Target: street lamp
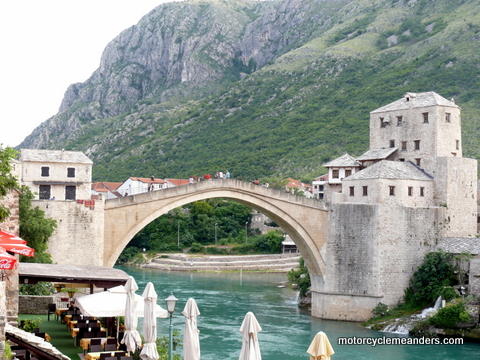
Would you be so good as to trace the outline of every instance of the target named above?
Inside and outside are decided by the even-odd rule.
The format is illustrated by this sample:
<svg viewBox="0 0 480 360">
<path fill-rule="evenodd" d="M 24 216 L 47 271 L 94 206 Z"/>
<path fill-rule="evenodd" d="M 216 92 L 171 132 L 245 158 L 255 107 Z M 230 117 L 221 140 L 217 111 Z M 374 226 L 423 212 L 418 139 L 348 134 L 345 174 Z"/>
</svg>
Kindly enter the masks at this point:
<svg viewBox="0 0 480 360">
<path fill-rule="evenodd" d="M 180 223 L 178 220 L 177 225 L 178 223 L 177 239 L 177 246 L 178 250 L 180 248 L 179 243 L 180 245 Z"/>
<path fill-rule="evenodd" d="M 173 338 L 172 340 L 173 334 L 173 329 L 172 320 L 173 314 L 175 310 L 176 303 L 178 299 L 172 293 L 165 299 L 167 306 L 167 310 L 170 315 L 169 335 L 169 339 L 168 360 L 172 360 Z"/>
<path fill-rule="evenodd" d="M 215 225 L 215 245 L 217 245 L 217 223 L 213 224 Z"/>
<path fill-rule="evenodd" d="M 249 221 L 245 222 L 245 232 L 246 230 L 245 235 L 245 244 L 247 244 L 248 236 L 248 230 L 247 228 L 248 222 Z"/>
</svg>

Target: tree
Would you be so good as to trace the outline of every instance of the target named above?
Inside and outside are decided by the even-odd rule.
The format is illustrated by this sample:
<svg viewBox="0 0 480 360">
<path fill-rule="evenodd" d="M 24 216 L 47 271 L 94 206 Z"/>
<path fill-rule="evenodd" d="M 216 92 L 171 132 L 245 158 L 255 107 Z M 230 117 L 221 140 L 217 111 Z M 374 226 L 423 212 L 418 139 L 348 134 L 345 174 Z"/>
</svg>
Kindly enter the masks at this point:
<svg viewBox="0 0 480 360">
<path fill-rule="evenodd" d="M 17 180 L 11 172 L 11 160 L 15 157 L 18 152 L 13 149 L 14 148 L 7 147 L 4 149 L 0 143 L 0 199 L 7 195 L 9 191 L 19 186 Z M 10 216 L 10 211 L 7 207 L 0 203 L 0 223 Z"/>
<path fill-rule="evenodd" d="M 45 218 L 45 213 L 37 206 L 33 208 L 31 200 L 35 197 L 28 186 L 22 186 L 21 189 L 19 209 L 20 211 L 20 237 L 27 241 L 29 246 L 35 249 L 35 257 L 29 257 L 21 256 L 21 262 L 48 263 L 52 263 L 50 254 L 46 253 L 48 240 L 52 234 L 57 225 L 56 220 Z"/>
<path fill-rule="evenodd" d="M 404 301 L 407 305 L 413 307 L 425 307 L 426 305 L 434 303 L 436 298 L 438 297 L 445 286 L 452 286 L 454 279 L 454 269 L 450 262 L 452 255 L 442 251 L 437 252 L 431 252 L 426 254 L 423 262 L 419 267 L 410 280 L 410 285 L 405 291 Z"/>
</svg>

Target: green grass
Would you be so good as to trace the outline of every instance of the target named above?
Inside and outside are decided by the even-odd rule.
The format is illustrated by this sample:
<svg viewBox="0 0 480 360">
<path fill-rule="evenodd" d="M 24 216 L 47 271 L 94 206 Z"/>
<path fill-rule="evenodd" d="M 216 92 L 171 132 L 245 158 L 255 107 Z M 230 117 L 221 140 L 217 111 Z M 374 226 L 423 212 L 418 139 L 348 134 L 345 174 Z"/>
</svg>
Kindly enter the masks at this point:
<svg viewBox="0 0 480 360">
<path fill-rule="evenodd" d="M 73 360 L 78 360 L 79 358 L 77 354 L 83 352 L 82 348 L 74 346 L 74 340 L 70 333 L 67 329 L 65 324 L 55 319 L 55 315 L 50 315 L 50 320 L 49 322 L 46 315 L 20 314 L 19 317 L 19 321 L 27 319 L 41 319 L 40 328 L 40 332 L 44 332 L 51 336 L 51 344 L 64 354 L 69 357 Z"/>
</svg>

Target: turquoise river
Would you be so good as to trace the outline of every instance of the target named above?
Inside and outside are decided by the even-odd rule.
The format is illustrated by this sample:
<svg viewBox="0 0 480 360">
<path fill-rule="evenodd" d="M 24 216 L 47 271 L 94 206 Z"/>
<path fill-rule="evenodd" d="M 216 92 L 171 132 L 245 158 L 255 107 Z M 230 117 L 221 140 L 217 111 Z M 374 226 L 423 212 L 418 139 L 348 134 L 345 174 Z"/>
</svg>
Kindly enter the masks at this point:
<svg viewBox="0 0 480 360">
<path fill-rule="evenodd" d="M 407 336 L 368 330 L 357 323 L 321 320 L 310 316 L 308 312 L 299 310 L 296 303 L 297 293 L 291 289 L 278 287 L 286 280 L 286 274 L 232 273 L 171 273 L 154 270 L 125 267 L 117 267 L 124 270 L 135 278 L 140 289 L 137 291 L 140 295 L 148 282 L 152 282 L 158 295 L 158 304 L 165 308 L 164 299 L 172 292 L 178 299 L 177 307 L 173 319 L 174 330 L 179 330 L 183 337 L 184 318 L 182 312 L 186 302 L 190 297 L 195 299 L 201 313 L 198 319 L 202 360 L 237 360 L 241 349 L 241 336 L 239 329 L 245 315 L 249 311 L 253 312 L 262 328 L 259 337 L 262 360 L 285 360 L 310 359 L 306 351 L 315 334 L 319 331 L 324 331 L 328 336 L 335 352 L 331 360 L 352 359 L 360 360 L 365 359 L 415 360 L 426 359 L 480 359 L 480 344 L 468 343 L 461 345 L 361 345 L 338 345 L 338 339 L 342 337 L 373 337 L 378 338 Z M 169 319 L 158 319 L 158 336 L 168 336 Z M 141 333 L 142 323 L 140 318 L 139 330 Z M 176 352 L 181 354 L 181 348 Z"/>
</svg>

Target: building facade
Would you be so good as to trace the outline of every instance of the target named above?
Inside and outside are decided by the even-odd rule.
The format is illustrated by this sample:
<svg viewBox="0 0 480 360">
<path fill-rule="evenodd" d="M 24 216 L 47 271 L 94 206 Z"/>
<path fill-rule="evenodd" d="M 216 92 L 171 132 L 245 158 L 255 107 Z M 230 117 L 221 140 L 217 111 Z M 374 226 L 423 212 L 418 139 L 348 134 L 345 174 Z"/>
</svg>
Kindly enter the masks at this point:
<svg viewBox="0 0 480 360">
<path fill-rule="evenodd" d="M 22 163 L 21 180 L 22 184 L 30 187 L 32 192 L 36 193 L 36 200 L 67 200 L 90 199 L 91 195 L 91 185 L 92 167 L 93 163 L 86 155 L 81 152 L 56 150 L 21 149 L 19 161 Z"/>
<path fill-rule="evenodd" d="M 393 306 L 400 301 L 413 273 L 423 260 L 425 254 L 436 249 L 441 240 L 453 238 L 477 241 L 477 160 L 462 158 L 462 149 L 460 109 L 456 104 L 432 92 L 420 93 L 407 93 L 401 99 L 370 112 L 370 150 L 355 159 L 348 159 L 345 155 L 328 163 L 329 177 L 325 192 L 326 204 L 329 209 L 327 245 L 321 255 L 328 260 L 323 291 L 314 295 L 318 310 L 323 308 L 316 316 L 333 319 L 364 319 L 370 316 L 364 309 L 372 309 L 380 302 Z M 342 166 L 347 160 L 360 163 L 357 172 L 342 177 Z"/>
</svg>

